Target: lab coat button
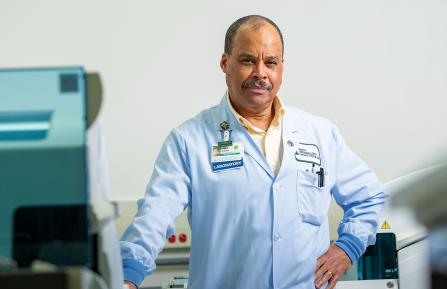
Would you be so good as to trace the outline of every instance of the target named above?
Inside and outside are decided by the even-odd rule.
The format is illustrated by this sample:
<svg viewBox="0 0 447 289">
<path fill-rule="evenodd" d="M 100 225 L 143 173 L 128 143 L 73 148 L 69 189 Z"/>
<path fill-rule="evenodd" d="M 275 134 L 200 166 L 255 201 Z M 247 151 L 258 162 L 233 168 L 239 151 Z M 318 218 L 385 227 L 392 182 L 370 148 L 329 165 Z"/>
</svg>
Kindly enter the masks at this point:
<svg viewBox="0 0 447 289">
<path fill-rule="evenodd" d="M 275 234 L 273 239 L 275 242 L 281 239 L 281 235 L 279 234 Z"/>
<path fill-rule="evenodd" d="M 273 185 L 273 189 L 275 190 L 279 190 L 281 187 L 282 186 L 278 183 L 274 183 Z"/>
</svg>

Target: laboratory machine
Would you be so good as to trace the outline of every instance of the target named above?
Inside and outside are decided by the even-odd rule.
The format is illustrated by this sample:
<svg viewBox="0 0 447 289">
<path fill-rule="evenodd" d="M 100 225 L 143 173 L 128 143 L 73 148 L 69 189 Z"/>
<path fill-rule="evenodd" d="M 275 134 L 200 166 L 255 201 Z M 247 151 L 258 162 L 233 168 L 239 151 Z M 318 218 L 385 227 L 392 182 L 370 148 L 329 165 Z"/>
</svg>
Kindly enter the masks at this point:
<svg viewBox="0 0 447 289">
<path fill-rule="evenodd" d="M 121 262 L 115 224 L 119 208 L 108 200 L 108 183 L 103 144 L 99 126 L 96 120 L 102 103 L 102 91 L 99 74 L 87 72 L 81 67 L 57 67 L 53 68 L 0 69 L 0 289 L 40 288 L 79 289 L 123 289 Z"/>
</svg>

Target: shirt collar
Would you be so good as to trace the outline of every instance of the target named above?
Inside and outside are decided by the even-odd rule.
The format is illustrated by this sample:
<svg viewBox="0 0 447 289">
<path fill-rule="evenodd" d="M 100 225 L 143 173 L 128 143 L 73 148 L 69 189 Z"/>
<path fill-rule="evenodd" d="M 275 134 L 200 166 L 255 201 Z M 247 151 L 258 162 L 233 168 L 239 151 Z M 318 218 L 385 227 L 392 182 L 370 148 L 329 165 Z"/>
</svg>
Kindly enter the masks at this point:
<svg viewBox="0 0 447 289">
<path fill-rule="evenodd" d="M 234 108 L 231 103 L 229 95 L 227 90 L 226 95 L 226 97 L 229 108 L 232 113 L 239 122 L 251 133 L 261 134 L 265 134 L 266 132 L 259 128 L 254 126 L 245 118 L 238 113 Z M 275 113 L 275 115 L 270 125 L 270 126 L 279 127 L 284 116 L 285 112 L 285 108 L 282 101 L 279 96 L 276 96 L 273 101 L 273 105 Z"/>
</svg>

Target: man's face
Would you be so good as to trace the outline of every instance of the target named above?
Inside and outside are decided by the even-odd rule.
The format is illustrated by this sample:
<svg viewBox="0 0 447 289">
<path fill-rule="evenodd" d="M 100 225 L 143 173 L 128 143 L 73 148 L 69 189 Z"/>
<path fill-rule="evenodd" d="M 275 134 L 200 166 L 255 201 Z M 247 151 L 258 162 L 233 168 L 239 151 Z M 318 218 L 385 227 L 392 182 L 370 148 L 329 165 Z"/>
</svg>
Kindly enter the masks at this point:
<svg viewBox="0 0 447 289">
<path fill-rule="evenodd" d="M 238 107 L 248 110 L 255 110 L 262 108 L 271 103 L 280 87 L 282 79 L 283 65 L 282 45 L 280 37 L 278 33 L 274 27 L 266 23 L 262 23 L 261 26 L 254 28 L 250 25 L 244 25 L 240 27 L 233 40 L 233 45 L 231 55 L 223 53 L 220 65 L 226 76 L 226 80 L 230 96 L 233 103 Z"/>
</svg>

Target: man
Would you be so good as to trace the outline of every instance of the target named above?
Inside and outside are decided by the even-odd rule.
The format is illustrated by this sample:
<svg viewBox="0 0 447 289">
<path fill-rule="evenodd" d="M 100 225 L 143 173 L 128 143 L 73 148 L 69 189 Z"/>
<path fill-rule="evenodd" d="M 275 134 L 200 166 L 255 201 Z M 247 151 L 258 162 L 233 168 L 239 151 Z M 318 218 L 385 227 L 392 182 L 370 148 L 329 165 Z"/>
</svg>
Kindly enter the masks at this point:
<svg viewBox="0 0 447 289">
<path fill-rule="evenodd" d="M 133 222 L 124 235 L 121 242 L 125 280 L 133 288 L 155 269 L 155 260 L 167 237 L 174 232 L 173 220 L 187 207 L 192 235 L 189 274 L 189 288 L 258 288 L 333 288 L 340 277 L 375 239 L 378 215 L 385 201 L 383 189 L 373 172 L 349 149 L 333 124 L 326 120 L 294 108 L 284 106 L 277 94 L 281 84 L 283 69 L 283 39 L 279 28 L 270 20 L 261 16 L 246 16 L 234 22 L 227 31 L 224 51 L 220 64 L 225 75 L 228 90 L 219 105 L 206 110 L 173 130 L 166 140 L 154 166 L 154 171 L 145 196 L 138 204 L 139 210 Z M 332 195 L 344 211 L 344 217 L 338 229 L 339 239 L 330 246 L 327 214 Z"/>
</svg>

